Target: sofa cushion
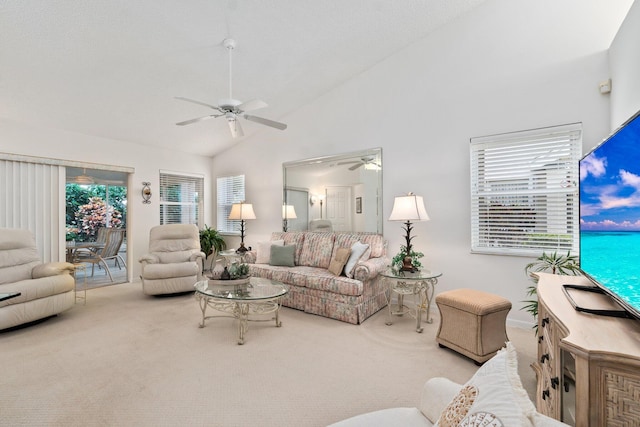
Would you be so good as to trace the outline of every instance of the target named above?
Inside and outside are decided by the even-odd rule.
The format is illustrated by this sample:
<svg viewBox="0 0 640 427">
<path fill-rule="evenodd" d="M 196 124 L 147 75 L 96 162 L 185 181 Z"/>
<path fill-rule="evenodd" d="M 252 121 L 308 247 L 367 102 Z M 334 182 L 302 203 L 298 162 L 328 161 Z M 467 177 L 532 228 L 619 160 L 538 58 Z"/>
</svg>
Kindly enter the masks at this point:
<svg viewBox="0 0 640 427">
<path fill-rule="evenodd" d="M 145 279 L 166 279 L 193 276 L 197 276 L 199 271 L 198 263 L 188 262 L 164 264 L 148 264 L 143 268 L 142 277 Z"/>
<path fill-rule="evenodd" d="M 511 342 L 506 342 L 506 348 L 502 349 L 491 359 L 485 363 L 463 387 L 441 414 L 436 426 L 447 427 L 462 425 L 472 425 L 467 422 L 480 416 L 487 420 L 493 420 L 495 426 L 532 426 L 536 410 L 523 387 L 517 371 L 517 353 Z"/>
<path fill-rule="evenodd" d="M 369 258 L 367 252 L 369 249 L 369 245 L 356 241 L 351 248 L 351 253 L 349 259 L 346 264 L 344 269 L 346 277 L 352 278 L 356 264 L 360 261 L 364 261 Z"/>
<path fill-rule="evenodd" d="M 256 258 L 255 263 L 260 264 L 268 264 L 270 260 L 271 252 L 271 245 L 284 246 L 284 240 L 280 240 L 264 241 L 256 243 Z"/>
<path fill-rule="evenodd" d="M 330 263 L 328 270 L 333 274 L 337 276 L 342 275 L 344 267 L 346 263 L 349 259 L 351 252 L 351 248 L 338 248 L 333 258 Z"/>
<path fill-rule="evenodd" d="M 295 265 L 301 265 L 299 260 L 303 248 L 303 244 L 305 236 L 305 233 L 301 232 L 273 232 L 270 240 L 284 240 L 284 245 L 296 245 L 296 250 L 294 256 L 294 261 Z"/>
<path fill-rule="evenodd" d="M 32 269 L 37 265 L 41 264 L 41 260 L 37 250 L 36 244 L 33 235 L 29 230 L 19 229 L 11 229 L 3 228 L 0 234 L 0 284 L 11 283 L 32 278 Z"/>
<path fill-rule="evenodd" d="M 335 233 L 321 233 L 311 232 L 306 234 L 304 239 L 302 252 L 300 256 L 299 265 L 324 268 L 327 269 L 331 261 L 332 257 Z"/>
<path fill-rule="evenodd" d="M 160 262 L 166 264 L 179 263 L 191 260 L 191 256 L 194 252 L 194 250 L 183 250 L 185 251 L 167 252 L 154 252 L 153 254 L 157 256 Z"/>
<path fill-rule="evenodd" d="M 21 296 L 0 302 L 0 307 L 7 305 L 12 305 L 19 304 L 34 300 L 41 299 L 68 292 L 74 291 L 75 287 L 75 281 L 73 277 L 67 274 L 50 276 L 36 279 L 29 279 L 7 284 L 2 287 L 2 292 L 20 292 Z M 38 319 L 37 315 L 34 319 Z"/>
<path fill-rule="evenodd" d="M 32 277 L 35 279 L 43 277 L 47 277 L 52 276 L 63 274 L 73 274 L 75 268 L 72 264 L 65 262 L 51 262 L 41 264 L 33 268 L 32 273 Z"/>
<path fill-rule="evenodd" d="M 294 259 L 295 249 L 296 249 L 295 245 L 283 245 L 285 246 L 272 245 L 270 252 L 270 259 L 269 264 L 273 266 L 284 266 L 293 267 L 295 266 Z"/>
<path fill-rule="evenodd" d="M 375 258 L 381 257 L 386 255 L 386 242 L 383 236 L 378 234 L 362 233 L 359 236 L 361 242 L 369 245 L 371 252 L 370 257 Z"/>
</svg>

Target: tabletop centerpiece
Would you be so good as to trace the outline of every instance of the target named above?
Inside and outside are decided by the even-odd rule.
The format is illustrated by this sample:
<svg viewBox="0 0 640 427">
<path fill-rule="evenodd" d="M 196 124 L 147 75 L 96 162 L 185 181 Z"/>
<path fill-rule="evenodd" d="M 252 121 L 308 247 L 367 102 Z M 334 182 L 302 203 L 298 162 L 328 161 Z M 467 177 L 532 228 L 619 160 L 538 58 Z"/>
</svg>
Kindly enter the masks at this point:
<svg viewBox="0 0 640 427">
<path fill-rule="evenodd" d="M 209 282 L 217 285 L 237 285 L 249 283 L 249 267 L 246 263 L 234 262 L 229 266 L 225 266 L 223 270 L 219 271 L 213 271 L 209 280 Z"/>
</svg>

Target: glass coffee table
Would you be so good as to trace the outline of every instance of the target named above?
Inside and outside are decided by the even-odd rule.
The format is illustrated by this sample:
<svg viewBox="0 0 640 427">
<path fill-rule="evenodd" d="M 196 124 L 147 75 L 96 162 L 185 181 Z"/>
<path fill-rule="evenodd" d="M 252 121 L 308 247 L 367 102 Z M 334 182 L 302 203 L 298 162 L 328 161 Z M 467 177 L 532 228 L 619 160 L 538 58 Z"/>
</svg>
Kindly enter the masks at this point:
<svg viewBox="0 0 640 427">
<path fill-rule="evenodd" d="M 200 281 L 195 284 L 195 296 L 199 303 L 202 313 L 202 320 L 199 327 L 204 328 L 206 319 L 218 317 L 232 317 L 238 319 L 238 345 L 244 344 L 245 335 L 248 329 L 248 321 L 268 321 L 273 319 L 249 319 L 249 315 L 261 315 L 275 313 L 275 326 L 279 328 L 282 324 L 279 318 L 279 310 L 281 306 L 281 298 L 288 293 L 288 288 L 281 282 L 255 277 L 251 277 L 243 283 L 229 280 L 229 284 L 222 284 L 220 280 L 208 280 Z M 227 314 L 206 316 L 207 307 Z"/>
</svg>

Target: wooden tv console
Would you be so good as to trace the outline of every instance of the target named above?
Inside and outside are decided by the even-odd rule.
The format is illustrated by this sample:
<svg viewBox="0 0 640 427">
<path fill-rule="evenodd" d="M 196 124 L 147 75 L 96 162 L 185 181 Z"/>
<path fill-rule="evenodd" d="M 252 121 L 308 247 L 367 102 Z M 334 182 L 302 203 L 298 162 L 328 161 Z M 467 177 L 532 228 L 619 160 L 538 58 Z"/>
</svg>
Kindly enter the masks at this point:
<svg viewBox="0 0 640 427">
<path fill-rule="evenodd" d="M 539 412 L 574 426 L 625 426 L 640 425 L 640 321 L 636 320 L 587 314 L 575 310 L 562 289 L 564 284 L 592 285 L 585 277 L 564 276 L 537 273 L 539 280 L 537 290 L 539 304 L 538 319 L 538 359 L 532 366 L 537 375 L 537 393 L 536 404 Z M 575 290 L 570 292 L 579 307 L 605 309 L 620 309 L 613 300 L 605 295 Z"/>
</svg>

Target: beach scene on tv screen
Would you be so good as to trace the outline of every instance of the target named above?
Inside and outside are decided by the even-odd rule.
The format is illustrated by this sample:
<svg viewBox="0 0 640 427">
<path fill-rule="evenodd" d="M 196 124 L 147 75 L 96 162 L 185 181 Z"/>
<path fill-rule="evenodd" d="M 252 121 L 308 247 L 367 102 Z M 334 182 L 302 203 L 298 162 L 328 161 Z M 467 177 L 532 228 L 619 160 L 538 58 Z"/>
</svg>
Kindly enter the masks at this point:
<svg viewBox="0 0 640 427">
<path fill-rule="evenodd" d="M 580 267 L 602 285 L 640 312 L 640 116 L 637 116 L 580 161 Z"/>
</svg>

